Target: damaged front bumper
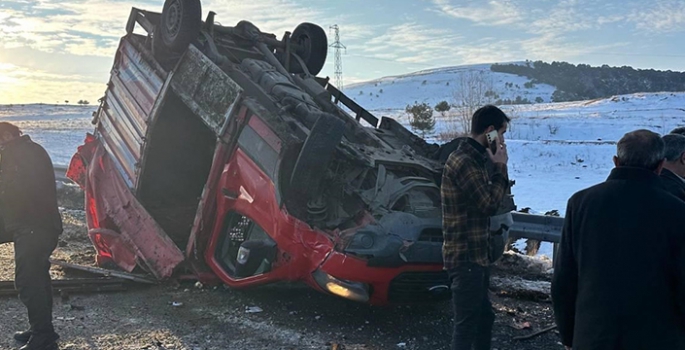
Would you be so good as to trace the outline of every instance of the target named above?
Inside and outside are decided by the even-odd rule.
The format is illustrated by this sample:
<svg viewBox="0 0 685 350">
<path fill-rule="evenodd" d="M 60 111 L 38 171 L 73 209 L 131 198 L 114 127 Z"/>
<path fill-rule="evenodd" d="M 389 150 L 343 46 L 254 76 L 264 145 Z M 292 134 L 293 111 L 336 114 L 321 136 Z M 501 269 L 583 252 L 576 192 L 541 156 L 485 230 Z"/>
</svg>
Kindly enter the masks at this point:
<svg viewBox="0 0 685 350">
<path fill-rule="evenodd" d="M 432 264 L 443 265 L 442 250 L 443 239 L 441 222 L 441 218 L 420 218 L 414 215 L 400 212 L 388 213 L 376 224 L 372 224 L 359 229 L 352 237 L 344 252 L 365 258 L 369 267 L 398 267 L 408 264 Z"/>
</svg>

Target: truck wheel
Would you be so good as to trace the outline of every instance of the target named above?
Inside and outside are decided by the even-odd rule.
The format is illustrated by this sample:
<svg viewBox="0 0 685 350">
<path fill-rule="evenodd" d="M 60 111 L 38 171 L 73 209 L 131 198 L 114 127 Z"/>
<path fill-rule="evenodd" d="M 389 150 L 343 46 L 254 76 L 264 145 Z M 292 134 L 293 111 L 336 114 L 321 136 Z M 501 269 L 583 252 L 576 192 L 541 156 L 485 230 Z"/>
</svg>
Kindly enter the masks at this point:
<svg viewBox="0 0 685 350">
<path fill-rule="evenodd" d="M 320 183 L 334 155 L 335 151 L 343 136 L 345 128 L 344 122 L 334 116 L 326 114 L 322 114 L 314 124 L 309 135 L 305 141 L 300 152 L 293 169 L 290 182 L 290 192 L 299 198 L 301 203 L 310 199 L 318 192 Z"/>
<path fill-rule="evenodd" d="M 170 51 L 184 51 L 192 41 L 196 39 L 200 32 L 202 22 L 201 15 L 201 5 L 200 0 L 166 0 L 164 4 L 159 26 L 160 28 L 159 33 L 163 43 Z"/>
<path fill-rule="evenodd" d="M 305 22 L 298 25 L 293 32 L 290 41 L 300 46 L 300 49 L 296 51 L 297 55 L 303 60 L 310 74 L 316 75 L 320 72 L 324 65 L 326 60 L 328 49 L 327 39 L 325 31 L 319 26 L 315 24 Z M 291 73 L 299 74 L 305 72 L 295 60 L 291 60 Z"/>
<path fill-rule="evenodd" d="M 177 61 L 178 55 L 171 51 L 167 47 L 163 42 L 161 38 L 161 29 L 159 26 L 154 29 L 152 40 L 152 50 L 153 56 L 158 63 L 166 70 L 171 70 L 174 66 Z"/>
</svg>

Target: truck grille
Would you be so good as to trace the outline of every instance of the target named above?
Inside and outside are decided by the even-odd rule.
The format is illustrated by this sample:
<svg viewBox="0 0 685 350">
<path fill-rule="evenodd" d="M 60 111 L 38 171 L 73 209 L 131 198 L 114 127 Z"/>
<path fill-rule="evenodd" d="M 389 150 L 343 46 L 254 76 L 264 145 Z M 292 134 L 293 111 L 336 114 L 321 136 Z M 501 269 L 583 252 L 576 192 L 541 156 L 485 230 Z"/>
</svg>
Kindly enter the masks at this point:
<svg viewBox="0 0 685 350">
<path fill-rule="evenodd" d="M 427 228 L 422 231 L 419 237 L 419 241 L 429 242 L 433 242 L 442 243 L 444 240 L 442 229 L 438 228 Z"/>
<path fill-rule="evenodd" d="M 448 275 L 446 271 L 428 271 L 426 272 L 406 272 L 402 273 L 393 279 L 390 284 L 388 297 L 391 302 L 403 303 L 414 302 L 444 300 L 449 299 L 451 295 L 450 285 Z"/>
</svg>

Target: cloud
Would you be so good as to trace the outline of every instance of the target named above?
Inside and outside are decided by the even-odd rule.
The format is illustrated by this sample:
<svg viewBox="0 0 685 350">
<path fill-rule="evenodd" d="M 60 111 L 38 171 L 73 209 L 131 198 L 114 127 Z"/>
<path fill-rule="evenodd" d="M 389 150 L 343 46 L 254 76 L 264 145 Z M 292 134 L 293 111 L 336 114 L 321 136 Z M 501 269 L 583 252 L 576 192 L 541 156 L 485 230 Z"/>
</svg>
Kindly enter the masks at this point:
<svg viewBox="0 0 685 350">
<path fill-rule="evenodd" d="M 433 4 L 437 6 L 438 12 L 451 17 L 468 20 L 480 25 L 498 25 L 496 26 L 508 25 L 521 22 L 523 18 L 522 12 L 513 2 L 506 0 L 490 0 L 486 2 L 478 1 L 472 1 L 470 5 L 453 5 L 451 1 L 447 0 L 433 0 Z M 479 4 L 479 6 L 474 5 Z"/>
<path fill-rule="evenodd" d="M 397 62 L 412 63 L 425 63 L 448 57 L 453 50 L 455 44 L 461 37 L 445 29 L 432 28 L 412 22 L 388 27 L 384 33 L 369 40 L 362 49 L 366 53 L 375 58 L 393 60 Z"/>
<path fill-rule="evenodd" d="M 630 14 L 626 17 L 628 21 L 635 24 L 636 29 L 658 34 L 663 33 L 667 33 L 685 30 L 685 2 L 681 0 L 662 0 L 642 3 L 640 7 L 632 10 Z"/>
<path fill-rule="evenodd" d="M 23 103 L 53 103 L 71 100 L 85 99 L 93 101 L 103 94 L 106 87 L 105 81 L 98 83 L 94 82 L 87 76 L 76 74 L 55 74 L 33 69 L 29 69 L 7 63 L 0 63 L 0 104 Z M 63 82 L 71 82 L 66 84 Z"/>
</svg>

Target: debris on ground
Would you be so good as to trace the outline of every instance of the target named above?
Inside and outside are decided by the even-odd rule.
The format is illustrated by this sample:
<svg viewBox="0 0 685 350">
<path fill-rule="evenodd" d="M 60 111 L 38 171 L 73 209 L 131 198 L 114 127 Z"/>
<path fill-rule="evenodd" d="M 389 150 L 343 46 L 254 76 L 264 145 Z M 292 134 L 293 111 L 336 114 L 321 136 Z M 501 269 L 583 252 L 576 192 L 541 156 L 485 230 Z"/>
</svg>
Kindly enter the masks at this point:
<svg viewBox="0 0 685 350">
<path fill-rule="evenodd" d="M 557 328 L 557 326 L 556 325 L 552 325 L 544 328 L 540 330 L 527 335 L 521 336 L 517 336 L 512 339 L 516 340 L 522 340 L 529 339 L 542 334 L 548 332 Z"/>
<path fill-rule="evenodd" d="M 516 322 L 514 321 L 510 326 L 513 328 L 518 330 L 529 329 L 531 328 L 531 326 L 530 322 Z"/>
<path fill-rule="evenodd" d="M 251 307 L 247 307 L 245 312 L 248 313 L 260 313 L 264 311 L 259 307 L 255 306 L 249 306 Z"/>
<path fill-rule="evenodd" d="M 529 280 L 516 276 L 501 277 L 497 276 L 491 278 L 491 283 L 496 292 L 497 295 L 501 296 L 534 301 L 550 301 L 551 283 L 547 281 L 535 281 Z"/>
</svg>

